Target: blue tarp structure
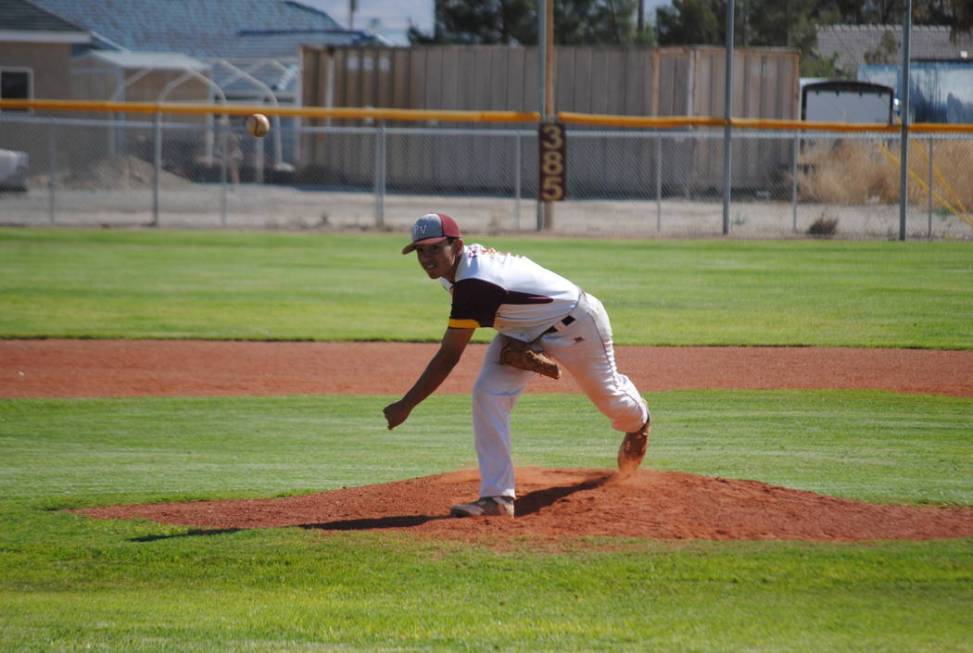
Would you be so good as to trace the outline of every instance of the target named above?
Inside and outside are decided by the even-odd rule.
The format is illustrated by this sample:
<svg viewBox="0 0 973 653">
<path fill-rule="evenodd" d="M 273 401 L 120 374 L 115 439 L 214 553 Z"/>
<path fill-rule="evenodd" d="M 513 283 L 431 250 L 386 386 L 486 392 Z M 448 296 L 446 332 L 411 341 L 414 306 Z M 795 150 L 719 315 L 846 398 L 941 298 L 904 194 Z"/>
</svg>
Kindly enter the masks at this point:
<svg viewBox="0 0 973 653">
<path fill-rule="evenodd" d="M 910 121 L 936 123 L 973 123 L 973 62 L 958 61 L 938 62 L 911 62 L 910 67 L 910 100 L 911 110 Z M 894 64 L 866 64 L 859 67 L 858 80 L 887 85 L 896 89 L 897 97 L 901 97 L 901 66 Z"/>
</svg>

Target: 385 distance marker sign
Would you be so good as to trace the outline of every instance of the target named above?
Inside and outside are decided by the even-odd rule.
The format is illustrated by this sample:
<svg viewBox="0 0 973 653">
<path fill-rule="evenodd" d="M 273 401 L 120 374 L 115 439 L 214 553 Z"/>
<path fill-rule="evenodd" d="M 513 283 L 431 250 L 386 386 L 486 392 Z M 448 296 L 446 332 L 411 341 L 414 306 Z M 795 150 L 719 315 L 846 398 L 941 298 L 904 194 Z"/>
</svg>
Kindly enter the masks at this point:
<svg viewBox="0 0 973 653">
<path fill-rule="evenodd" d="M 559 123 L 546 123 L 539 126 L 540 179 L 541 199 L 546 202 L 564 200 L 566 193 L 566 143 L 564 126 Z"/>
</svg>

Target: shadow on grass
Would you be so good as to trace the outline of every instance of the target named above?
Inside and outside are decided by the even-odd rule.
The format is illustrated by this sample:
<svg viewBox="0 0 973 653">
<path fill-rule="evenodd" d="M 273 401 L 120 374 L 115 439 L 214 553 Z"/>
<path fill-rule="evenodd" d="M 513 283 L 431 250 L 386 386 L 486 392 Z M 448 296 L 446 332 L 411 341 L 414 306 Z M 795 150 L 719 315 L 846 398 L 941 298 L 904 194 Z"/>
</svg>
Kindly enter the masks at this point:
<svg viewBox="0 0 973 653">
<path fill-rule="evenodd" d="M 134 542 L 149 542 L 188 537 L 192 537 L 213 536 L 238 532 L 245 529 L 235 528 L 227 528 L 223 529 L 192 529 L 184 533 L 147 535 L 131 538 L 127 541 Z"/>
</svg>

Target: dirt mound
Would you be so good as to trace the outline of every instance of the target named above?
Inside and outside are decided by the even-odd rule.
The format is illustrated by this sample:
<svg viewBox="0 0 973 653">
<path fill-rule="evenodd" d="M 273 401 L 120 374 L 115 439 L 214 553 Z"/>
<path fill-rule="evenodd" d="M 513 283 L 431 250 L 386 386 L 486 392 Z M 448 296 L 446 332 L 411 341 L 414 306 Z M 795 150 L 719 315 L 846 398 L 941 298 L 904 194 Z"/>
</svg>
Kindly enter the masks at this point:
<svg viewBox="0 0 973 653">
<path fill-rule="evenodd" d="M 74 190 L 117 190 L 152 189 L 154 182 L 154 164 L 132 156 L 125 157 L 108 157 L 88 162 L 84 167 L 76 168 L 57 176 L 58 187 Z M 165 170 L 160 170 L 159 175 L 160 189 L 179 189 L 193 184 L 189 179 Z M 39 176 L 32 179 L 32 185 L 40 187 L 48 184 L 47 176 Z"/>
<path fill-rule="evenodd" d="M 243 529 L 298 526 L 323 532 L 389 530 L 436 538 L 502 543 L 514 538 L 566 543 L 585 536 L 614 536 L 653 539 L 857 541 L 887 539 L 929 539 L 973 536 L 973 508 L 865 504 L 756 482 L 698 476 L 686 473 L 642 470 L 629 479 L 619 480 L 612 472 L 601 469 L 556 469 L 522 468 L 517 471 L 518 485 L 517 518 L 457 519 L 447 517 L 449 505 L 476 497 L 478 474 L 473 470 L 286 498 L 116 506 L 78 511 L 90 517 L 109 519 L 145 519 L 206 529 Z"/>
</svg>

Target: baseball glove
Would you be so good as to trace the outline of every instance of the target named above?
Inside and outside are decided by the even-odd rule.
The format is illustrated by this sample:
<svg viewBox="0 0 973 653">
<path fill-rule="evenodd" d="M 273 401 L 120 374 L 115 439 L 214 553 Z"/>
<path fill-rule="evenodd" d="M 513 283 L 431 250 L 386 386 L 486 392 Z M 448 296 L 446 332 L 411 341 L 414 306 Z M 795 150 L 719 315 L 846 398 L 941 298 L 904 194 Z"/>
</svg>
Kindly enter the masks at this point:
<svg viewBox="0 0 973 653">
<path fill-rule="evenodd" d="M 555 379 L 559 379 L 560 371 L 557 363 L 543 352 L 533 349 L 530 344 L 510 337 L 503 336 L 503 343 L 500 354 L 500 363 L 521 369 L 534 372 Z"/>
</svg>

